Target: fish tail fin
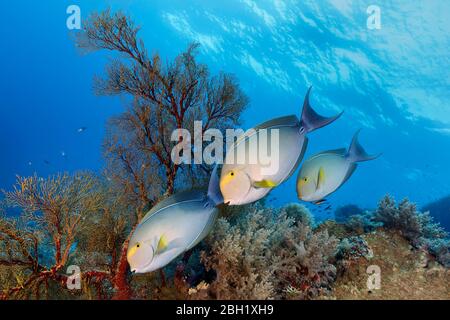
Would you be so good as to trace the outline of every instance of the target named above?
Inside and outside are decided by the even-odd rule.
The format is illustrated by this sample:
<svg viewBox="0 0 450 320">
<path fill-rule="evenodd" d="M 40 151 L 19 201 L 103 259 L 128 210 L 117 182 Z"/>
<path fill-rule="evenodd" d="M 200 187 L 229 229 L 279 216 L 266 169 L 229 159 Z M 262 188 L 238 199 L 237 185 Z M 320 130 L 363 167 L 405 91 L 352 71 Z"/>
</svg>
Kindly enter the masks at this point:
<svg viewBox="0 0 450 320">
<path fill-rule="evenodd" d="M 341 116 L 343 112 L 342 112 L 335 116 L 331 117 L 324 117 L 320 115 L 311 107 L 309 99 L 310 93 L 312 86 L 310 86 L 307 92 L 304 100 L 300 123 L 306 132 L 310 132 L 327 125 L 333 122 Z"/>
<path fill-rule="evenodd" d="M 217 172 L 218 165 L 216 164 L 212 172 L 209 183 L 208 192 L 208 198 L 210 198 L 214 203 L 216 205 L 222 204 L 224 201 L 224 199 L 220 190 L 220 181 Z"/>
<path fill-rule="evenodd" d="M 359 132 L 360 134 L 361 129 L 359 129 L 354 135 L 348 151 L 346 155 L 347 158 L 352 162 L 359 162 L 372 160 L 377 158 L 382 154 L 371 155 L 367 154 L 363 147 L 361 145 L 358 140 Z"/>
</svg>

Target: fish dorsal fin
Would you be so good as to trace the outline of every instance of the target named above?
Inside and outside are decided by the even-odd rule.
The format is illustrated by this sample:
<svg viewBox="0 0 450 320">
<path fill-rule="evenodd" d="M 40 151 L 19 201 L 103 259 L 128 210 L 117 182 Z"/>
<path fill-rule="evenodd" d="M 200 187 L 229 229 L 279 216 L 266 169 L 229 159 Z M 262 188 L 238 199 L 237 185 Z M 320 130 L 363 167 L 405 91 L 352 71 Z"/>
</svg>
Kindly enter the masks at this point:
<svg viewBox="0 0 450 320">
<path fill-rule="evenodd" d="M 310 157 L 306 162 L 309 162 L 320 156 L 328 154 L 338 155 L 343 156 L 345 156 L 347 151 L 345 148 L 341 148 L 339 149 L 329 150 L 318 153 Z"/>
<path fill-rule="evenodd" d="M 243 142 L 244 142 L 257 133 L 257 129 L 253 128 L 251 128 L 236 138 L 236 140 L 227 145 L 227 149 L 230 148 L 235 148 L 241 144 Z"/>
<path fill-rule="evenodd" d="M 139 224 L 142 224 L 148 220 L 149 218 L 153 216 L 159 212 L 163 209 L 182 202 L 202 200 L 205 196 L 204 192 L 197 190 L 192 190 L 188 191 L 185 191 L 177 193 L 157 203 L 144 217 Z"/>
<path fill-rule="evenodd" d="M 324 151 L 318 154 L 332 154 L 345 155 L 347 151 L 345 148 L 338 148 L 340 149 L 335 149 Z"/>
<path fill-rule="evenodd" d="M 294 115 L 289 115 L 291 116 L 285 116 L 277 118 L 270 120 L 258 125 L 255 127 L 248 130 L 243 134 L 238 137 L 234 143 L 235 147 L 236 146 L 243 141 L 244 141 L 252 136 L 257 133 L 258 130 L 275 128 L 276 127 L 285 127 L 298 126 L 299 122 L 298 118 Z"/>
<path fill-rule="evenodd" d="M 268 129 L 276 127 L 297 126 L 299 125 L 299 121 L 296 115 L 289 115 L 289 116 L 285 116 L 273 119 L 263 123 L 255 127 L 256 130 L 263 129 Z"/>
<path fill-rule="evenodd" d="M 323 167 L 320 167 L 318 172 L 318 176 L 317 181 L 316 190 L 320 189 L 324 184 L 325 182 L 325 173 Z"/>
<path fill-rule="evenodd" d="M 298 126 L 299 122 L 298 118 L 294 115 L 289 115 L 291 116 L 286 116 L 273 119 L 263 123 L 255 127 L 248 130 L 244 133 L 239 136 L 232 144 L 236 148 L 241 142 L 245 141 L 254 135 L 258 132 L 258 130 L 275 128 L 284 127 L 291 127 Z"/>
<path fill-rule="evenodd" d="M 168 242 L 166 236 L 164 235 L 162 235 L 159 240 L 157 246 L 156 252 L 159 253 L 163 252 L 167 247 L 168 246 Z"/>
</svg>

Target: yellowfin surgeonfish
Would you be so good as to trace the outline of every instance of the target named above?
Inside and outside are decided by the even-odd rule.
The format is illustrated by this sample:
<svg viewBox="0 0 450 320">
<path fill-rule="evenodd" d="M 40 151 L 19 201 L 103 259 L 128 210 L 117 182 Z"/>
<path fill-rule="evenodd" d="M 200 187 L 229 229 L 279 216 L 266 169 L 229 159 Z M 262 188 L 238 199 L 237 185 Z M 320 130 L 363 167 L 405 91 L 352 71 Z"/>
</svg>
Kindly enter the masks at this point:
<svg viewBox="0 0 450 320">
<path fill-rule="evenodd" d="M 379 155 L 372 156 L 367 154 L 358 141 L 359 129 L 354 136 L 348 151 L 344 148 L 335 150 L 325 151 L 318 154 L 305 161 L 300 170 L 297 180 L 297 192 L 298 198 L 304 201 L 319 203 L 327 196 L 335 191 L 349 179 L 355 170 L 357 166 L 356 162 L 372 160 L 378 157 Z"/>
<path fill-rule="evenodd" d="M 241 205 L 251 203 L 264 197 L 271 189 L 285 181 L 291 176 L 298 166 L 302 159 L 308 142 L 307 133 L 327 125 L 336 120 L 342 113 L 333 117 L 327 118 L 320 115 L 315 112 L 310 105 L 309 98 L 311 88 L 309 88 L 304 100 L 301 120 L 298 120 L 297 116 L 293 115 L 277 118 L 262 124 L 256 127 L 248 134 L 239 139 L 228 149 L 234 151 L 227 153 L 221 173 L 220 186 L 221 191 L 224 198 L 224 202 L 230 205 Z M 279 153 L 275 165 L 278 169 L 272 174 L 265 174 L 263 168 L 266 166 L 261 163 L 259 156 L 256 162 L 249 162 L 249 155 L 258 155 L 259 144 L 252 144 L 248 142 L 253 135 L 257 135 L 257 141 L 260 140 L 262 129 L 267 129 L 263 131 L 268 141 L 271 141 L 271 129 L 278 129 L 279 144 L 277 145 Z M 241 143 L 245 143 L 245 161 L 241 164 L 235 162 L 233 158 L 240 149 Z M 273 146 L 269 147 L 273 150 Z"/>
<path fill-rule="evenodd" d="M 224 203 L 219 188 L 219 179 L 217 175 L 217 168 L 215 168 L 210 179 L 208 194 L 198 191 L 183 192 L 172 196 L 160 202 L 147 213 L 134 232 L 130 240 L 127 253 L 127 259 L 132 273 L 145 273 L 154 271 L 167 265 L 177 257 L 197 244 L 208 235 L 218 215 L 217 205 Z"/>
</svg>

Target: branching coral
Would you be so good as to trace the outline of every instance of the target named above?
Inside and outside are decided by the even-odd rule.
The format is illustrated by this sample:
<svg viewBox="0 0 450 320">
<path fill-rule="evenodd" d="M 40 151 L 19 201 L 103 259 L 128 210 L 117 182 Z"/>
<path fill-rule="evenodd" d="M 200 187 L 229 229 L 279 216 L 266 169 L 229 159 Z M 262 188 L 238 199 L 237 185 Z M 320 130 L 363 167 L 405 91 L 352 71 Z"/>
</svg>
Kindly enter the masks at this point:
<svg viewBox="0 0 450 320">
<path fill-rule="evenodd" d="M 397 230 L 414 245 L 418 246 L 422 243 L 424 239 L 432 239 L 445 238 L 447 235 L 443 228 L 439 224 L 434 222 L 428 212 L 423 213 L 418 211 L 415 204 L 410 202 L 406 199 L 400 202 L 397 206 L 393 198 L 386 196 L 380 202 L 377 209 L 374 213 L 374 221 L 382 223 L 384 227 Z"/>
<path fill-rule="evenodd" d="M 302 299 L 309 299 L 329 292 L 330 286 L 335 281 L 336 269 L 333 263 L 337 246 L 339 242 L 335 237 L 329 235 L 327 230 L 317 231 L 313 231 L 310 225 L 299 223 L 287 235 L 287 245 L 279 248 L 279 262 L 274 264 L 276 271 L 275 273 L 281 282 L 280 284 L 284 289 L 280 296 L 281 298 Z M 291 250 L 295 247 L 295 251 Z"/>
<path fill-rule="evenodd" d="M 363 258 L 367 260 L 373 258 L 373 251 L 369 246 L 366 240 L 359 236 L 350 236 L 352 237 L 345 238 L 339 243 L 336 256 L 337 260 L 338 272 L 343 274 L 352 264 L 357 263 L 360 258 Z"/>
<path fill-rule="evenodd" d="M 30 295 L 30 290 L 37 299 L 40 295 L 42 290 L 48 295 L 49 280 L 64 285 L 67 277 L 61 272 L 73 253 L 76 238 L 82 229 L 86 227 L 86 217 L 97 212 L 100 208 L 102 201 L 98 180 L 92 175 L 85 173 L 81 173 L 73 176 L 66 174 L 59 175 L 45 179 L 35 176 L 27 178 L 18 177 L 13 191 L 4 193 L 6 202 L 9 206 L 18 207 L 23 211 L 20 219 L 15 219 L 4 217 L 0 218 L 0 264 L 13 267 L 22 266 L 23 280 L 17 280 L 17 286 L 4 288 L 3 297 Z M 50 252 L 52 256 L 45 259 L 40 259 L 40 253 L 44 251 Z M 43 250 L 45 245 L 47 250 Z"/>
<path fill-rule="evenodd" d="M 209 288 L 212 295 L 220 299 L 259 299 L 282 298 L 308 298 L 319 294 L 325 291 L 334 278 L 335 268 L 330 262 L 333 258 L 338 241 L 333 237 L 329 237 L 326 231 L 314 232 L 308 221 L 301 221 L 305 216 L 305 208 L 289 206 L 281 210 L 263 209 L 255 207 L 248 212 L 242 212 L 234 225 L 224 219 L 220 219 L 213 234 L 207 240 L 211 246 L 210 252 L 203 252 L 202 259 L 208 269 L 213 269 L 216 273 L 216 278 Z M 297 221 L 292 217 L 298 217 Z"/>
<path fill-rule="evenodd" d="M 248 99 L 239 86 L 235 76 L 221 72 L 216 76 L 212 76 L 207 65 L 197 62 L 196 55 L 198 44 L 194 43 L 172 60 L 163 62 L 159 54 L 150 54 L 144 43 L 138 36 L 139 29 L 130 18 L 119 12 L 115 13 L 106 10 L 87 19 L 83 25 L 83 32 L 78 33 L 77 42 L 78 47 L 89 50 L 99 50 L 112 51 L 120 55 L 107 66 L 105 76 L 95 78 L 95 90 L 97 94 L 106 95 L 122 94 L 128 96 L 132 102 L 123 113 L 113 118 L 108 122 L 104 148 L 105 157 L 107 161 L 107 175 L 112 184 L 123 193 L 122 202 L 126 204 L 125 208 L 134 208 L 135 212 L 125 211 L 126 221 L 133 221 L 132 227 L 125 228 L 129 235 L 138 222 L 152 206 L 164 197 L 173 194 L 177 187 L 181 185 L 188 188 L 203 183 L 203 178 L 208 177 L 211 169 L 204 165 L 190 166 L 183 162 L 173 161 L 172 151 L 174 143 L 172 135 L 182 129 L 189 129 L 193 133 L 194 121 L 203 120 L 201 133 L 211 128 L 225 129 L 236 126 L 239 122 L 241 114 L 248 104 Z M 127 275 L 128 268 L 126 256 L 128 241 L 121 230 L 110 239 L 104 239 L 105 243 L 116 244 L 113 251 L 111 246 L 107 251 L 112 252 L 113 280 L 117 293 L 116 298 L 131 298 L 131 284 Z M 117 217 L 110 215 L 107 222 L 121 229 L 122 224 Z M 194 154 L 193 146 L 190 151 Z"/>
<path fill-rule="evenodd" d="M 221 219 L 216 223 L 215 230 L 208 241 L 211 245 L 211 255 L 203 254 L 202 259 L 208 269 L 213 269 L 216 273 L 216 279 L 211 287 L 214 296 L 218 299 L 267 299 L 271 297 L 275 294 L 275 290 L 270 278 L 273 274 L 269 267 L 269 263 L 271 235 L 278 231 L 275 226 L 271 225 L 270 219 L 260 211 L 256 211 L 249 215 L 247 219 L 240 220 L 238 224 L 232 226 L 228 221 Z"/>
<path fill-rule="evenodd" d="M 437 260 L 448 267 L 450 254 L 449 255 L 450 242 L 447 234 L 440 224 L 435 222 L 428 212 L 423 213 L 417 210 L 416 205 L 410 202 L 406 199 L 400 202 L 397 206 L 394 200 L 391 197 L 387 196 L 381 200 L 377 209 L 374 214 L 374 220 L 383 224 L 384 227 L 397 230 L 416 247 L 424 247 L 428 249 L 430 253 L 436 256 Z"/>
</svg>

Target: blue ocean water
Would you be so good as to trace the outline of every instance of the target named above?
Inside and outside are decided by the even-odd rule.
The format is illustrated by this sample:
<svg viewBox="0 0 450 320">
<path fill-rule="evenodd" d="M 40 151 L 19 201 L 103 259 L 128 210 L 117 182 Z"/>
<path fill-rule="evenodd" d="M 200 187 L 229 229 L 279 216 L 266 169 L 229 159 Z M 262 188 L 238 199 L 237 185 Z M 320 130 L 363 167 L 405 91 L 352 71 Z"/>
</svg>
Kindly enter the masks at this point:
<svg viewBox="0 0 450 320">
<path fill-rule="evenodd" d="M 79 5 L 83 20 L 92 12 L 106 9 L 121 10 L 131 16 L 141 28 L 140 35 L 149 49 L 170 60 L 195 40 L 201 44 L 199 60 L 209 65 L 213 73 L 223 71 L 235 74 L 250 100 L 250 105 L 244 116 L 244 127 L 248 128 L 274 117 L 299 113 L 307 87 L 313 86 L 311 104 L 322 114 L 331 115 L 344 109 L 344 115 L 335 123 L 311 134 L 306 157 L 323 150 L 347 147 L 354 132 L 362 127 L 361 142 L 369 153 L 384 153 L 378 160 L 361 164 L 352 179 L 328 199 L 335 207 L 349 203 L 372 209 L 386 192 L 398 198 L 407 197 L 421 206 L 450 194 L 450 54 L 450 22 L 448 18 L 450 3 L 438 0 L 416 1 L 365 1 L 335 0 L 322 1 L 242 0 L 220 1 L 165 1 L 159 0 L 113 1 L 87 0 L 41 1 L 22 1 L 1 3 L 2 17 L 0 63 L 0 151 L 0 188 L 9 189 L 18 175 L 36 174 L 44 176 L 61 171 L 98 170 L 103 166 L 101 147 L 106 119 L 124 109 L 120 98 L 94 96 L 92 88 L 93 75 L 101 75 L 110 56 L 104 52 L 83 55 L 75 48 L 71 32 L 66 26 L 68 5 Z M 279 205 L 296 201 L 295 176 L 271 193 L 272 204 Z M 380 9 L 381 29 L 369 29 L 367 8 L 375 3 Z"/>
</svg>

